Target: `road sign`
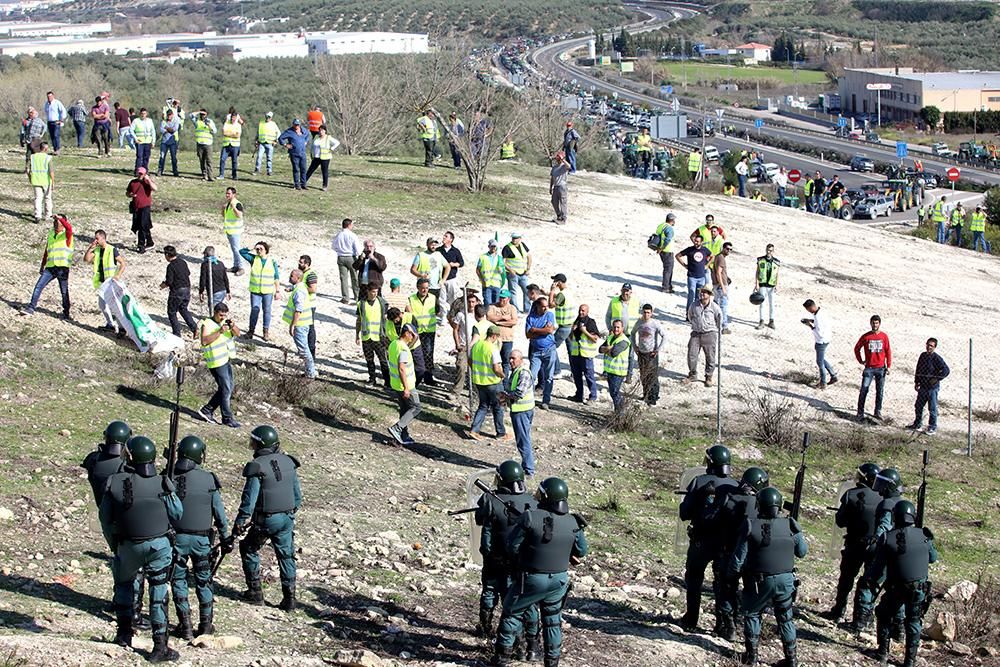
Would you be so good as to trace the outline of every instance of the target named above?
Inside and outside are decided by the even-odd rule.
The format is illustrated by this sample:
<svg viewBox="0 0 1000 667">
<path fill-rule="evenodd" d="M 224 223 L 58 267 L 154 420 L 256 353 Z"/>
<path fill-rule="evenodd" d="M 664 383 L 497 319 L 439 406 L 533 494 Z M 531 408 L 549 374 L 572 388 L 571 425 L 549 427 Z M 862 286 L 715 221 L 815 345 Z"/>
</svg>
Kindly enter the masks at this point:
<svg viewBox="0 0 1000 667">
<path fill-rule="evenodd" d="M 946 174 L 949 181 L 953 183 L 959 180 L 961 175 L 960 169 L 956 167 L 952 167 L 947 170 Z"/>
<path fill-rule="evenodd" d="M 842 116 L 841 116 L 839 117 L 838 118 L 838 127 L 846 127 L 847 123 L 847 119 Z"/>
<path fill-rule="evenodd" d="M 788 180 L 793 183 L 797 183 L 801 180 L 802 174 L 798 169 L 791 169 L 787 174 Z"/>
<path fill-rule="evenodd" d="M 892 90 L 892 83 L 870 83 L 865 86 L 867 90 L 875 91 Z"/>
<path fill-rule="evenodd" d="M 675 98 L 672 102 L 671 105 L 672 110 L 676 113 L 680 111 L 680 104 L 679 100 Z"/>
<path fill-rule="evenodd" d="M 724 109 L 715 109 L 716 116 L 720 122 L 723 119 L 724 115 Z"/>
<path fill-rule="evenodd" d="M 764 121 L 761 119 L 756 119 L 754 122 L 755 128 L 759 129 L 764 126 Z"/>
<path fill-rule="evenodd" d="M 901 159 L 908 157 L 908 146 L 906 142 L 901 141 L 897 141 L 896 146 L 896 156 Z"/>
</svg>

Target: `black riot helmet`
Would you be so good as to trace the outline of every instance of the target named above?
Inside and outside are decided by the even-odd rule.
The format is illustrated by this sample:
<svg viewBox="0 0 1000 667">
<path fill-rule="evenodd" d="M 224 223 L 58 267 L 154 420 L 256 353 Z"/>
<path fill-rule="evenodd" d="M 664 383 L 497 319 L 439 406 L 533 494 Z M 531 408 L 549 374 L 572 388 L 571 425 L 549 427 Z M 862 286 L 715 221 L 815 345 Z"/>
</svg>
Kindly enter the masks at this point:
<svg viewBox="0 0 1000 667">
<path fill-rule="evenodd" d="M 206 451 L 206 445 L 198 436 L 192 435 L 188 435 L 179 441 L 177 447 L 177 456 L 188 459 L 199 465 L 204 462 Z"/>
<path fill-rule="evenodd" d="M 745 470 L 740 481 L 740 485 L 752 491 L 757 492 L 769 485 L 769 478 L 766 471 L 759 467 L 750 467 Z"/>
<path fill-rule="evenodd" d="M 524 493 L 526 488 L 524 482 L 525 475 L 522 467 L 518 462 L 511 460 L 507 460 L 496 466 L 495 485 L 498 489 L 505 489 L 517 494 Z"/>
<path fill-rule="evenodd" d="M 568 501 L 569 489 L 565 481 L 559 478 L 553 477 L 549 477 L 542 481 L 535 496 L 540 508 L 551 511 L 557 514 L 565 514 L 569 512 Z"/>
<path fill-rule="evenodd" d="M 880 471 L 880 467 L 874 463 L 868 462 L 858 466 L 856 477 L 858 483 L 873 489 L 876 479 L 876 478 Z"/>
<path fill-rule="evenodd" d="M 916 522 L 916 509 L 912 502 L 905 500 L 901 500 L 895 504 L 892 513 L 894 527 L 899 528 L 912 525 Z"/>
<path fill-rule="evenodd" d="M 252 430 L 250 437 L 251 443 L 254 448 L 269 448 L 279 446 L 279 440 L 277 431 L 271 425 L 259 425 Z"/>
<path fill-rule="evenodd" d="M 766 487 L 757 492 L 757 501 L 756 505 L 758 514 L 761 518 L 776 518 L 782 505 L 782 497 L 780 492 L 774 487 Z"/>
<path fill-rule="evenodd" d="M 125 445 L 132 434 L 132 430 L 126 422 L 120 420 L 116 420 L 109 423 L 103 433 L 104 439 L 104 445 L 103 450 L 108 454 L 114 456 L 122 454 L 122 446 Z"/>
<path fill-rule="evenodd" d="M 727 477 L 731 471 L 731 455 L 729 450 L 725 446 L 716 444 L 706 450 L 705 463 L 708 473 L 717 475 L 723 477 Z"/>
<path fill-rule="evenodd" d="M 127 442 L 127 456 L 131 464 L 135 466 L 154 463 L 156 458 L 156 449 L 155 445 L 151 439 L 145 436 L 138 435 L 130 438 Z"/>
<path fill-rule="evenodd" d="M 902 490 L 902 484 L 900 476 L 897 470 L 893 468 L 885 468 L 878 473 L 874 482 L 873 489 L 884 497 L 891 497 L 899 494 Z"/>
</svg>

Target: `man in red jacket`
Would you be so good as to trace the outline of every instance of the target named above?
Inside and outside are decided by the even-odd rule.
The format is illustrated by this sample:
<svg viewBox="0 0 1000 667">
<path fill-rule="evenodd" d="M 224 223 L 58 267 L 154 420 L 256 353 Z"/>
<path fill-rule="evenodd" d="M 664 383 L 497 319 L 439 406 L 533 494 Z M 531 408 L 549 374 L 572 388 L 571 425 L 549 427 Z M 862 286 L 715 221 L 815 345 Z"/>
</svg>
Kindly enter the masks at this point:
<svg viewBox="0 0 1000 667">
<path fill-rule="evenodd" d="M 858 421 L 864 421 L 864 412 L 867 395 L 873 379 L 876 386 L 876 395 L 874 413 L 874 419 L 882 420 L 881 412 L 885 379 L 891 366 L 891 351 L 889 339 L 885 333 L 880 331 L 881 319 L 879 315 L 874 315 L 870 318 L 871 330 L 860 337 L 854 348 L 857 361 L 864 366 L 861 387 L 858 400 L 857 413 Z"/>
</svg>

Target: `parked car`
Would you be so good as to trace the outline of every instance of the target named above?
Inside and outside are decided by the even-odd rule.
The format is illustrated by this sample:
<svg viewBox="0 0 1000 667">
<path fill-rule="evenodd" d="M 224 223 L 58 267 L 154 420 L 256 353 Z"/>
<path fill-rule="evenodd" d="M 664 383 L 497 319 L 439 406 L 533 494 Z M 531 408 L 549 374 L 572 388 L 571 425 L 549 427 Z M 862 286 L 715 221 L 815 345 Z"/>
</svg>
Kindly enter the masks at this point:
<svg viewBox="0 0 1000 667">
<path fill-rule="evenodd" d="M 720 158 L 720 154 L 718 148 L 708 144 L 705 148 L 703 157 L 705 161 L 709 163 L 718 163 Z"/>
<path fill-rule="evenodd" d="M 931 145 L 931 150 L 934 155 L 942 157 L 953 157 L 957 156 L 957 153 L 949 148 L 944 142 L 938 142 Z"/>
<path fill-rule="evenodd" d="M 780 168 L 778 164 L 769 162 L 755 165 L 754 175 L 759 183 L 768 183 L 772 182 L 775 175 L 779 172 Z"/>
<path fill-rule="evenodd" d="M 894 205 L 891 198 L 884 195 L 880 195 L 875 197 L 869 197 L 854 207 L 854 217 L 874 219 L 879 216 L 883 216 L 888 217 L 892 212 Z"/>
<path fill-rule="evenodd" d="M 850 160 L 849 164 L 851 171 L 862 172 L 874 172 L 875 164 L 873 160 L 867 157 L 860 155 L 855 155 Z"/>
</svg>

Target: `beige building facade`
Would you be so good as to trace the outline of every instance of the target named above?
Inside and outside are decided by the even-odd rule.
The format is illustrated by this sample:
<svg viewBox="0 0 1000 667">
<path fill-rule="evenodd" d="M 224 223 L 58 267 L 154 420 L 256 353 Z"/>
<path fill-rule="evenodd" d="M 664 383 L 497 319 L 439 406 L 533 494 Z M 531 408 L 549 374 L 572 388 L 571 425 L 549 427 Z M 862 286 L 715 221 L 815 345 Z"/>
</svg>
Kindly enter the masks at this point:
<svg viewBox="0 0 1000 667">
<path fill-rule="evenodd" d="M 1000 111 L 1000 72 L 978 71 L 936 72 L 916 72 L 911 68 L 878 68 L 874 69 L 847 69 L 839 79 L 839 89 L 842 113 L 848 115 L 867 113 L 876 116 L 880 97 L 882 122 L 909 121 L 918 117 L 919 110 L 925 106 L 936 106 L 943 112 Z M 889 87 L 881 91 L 868 89 L 869 83 Z"/>
</svg>

